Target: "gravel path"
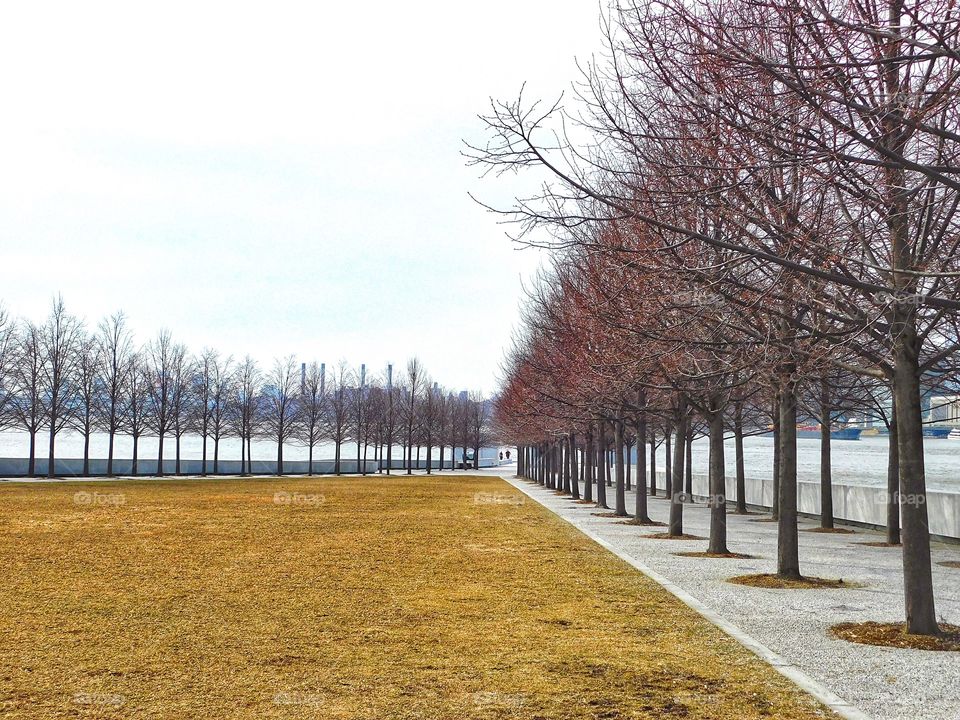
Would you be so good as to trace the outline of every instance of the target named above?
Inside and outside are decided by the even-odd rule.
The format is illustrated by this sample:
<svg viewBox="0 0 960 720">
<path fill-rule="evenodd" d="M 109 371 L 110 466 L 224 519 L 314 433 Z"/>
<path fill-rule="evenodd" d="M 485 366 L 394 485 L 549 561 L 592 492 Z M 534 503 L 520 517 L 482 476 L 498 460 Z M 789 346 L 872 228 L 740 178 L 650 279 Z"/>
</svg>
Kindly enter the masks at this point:
<svg viewBox="0 0 960 720">
<path fill-rule="evenodd" d="M 540 486 L 499 473 L 503 479 L 577 527 L 597 537 L 672 582 L 708 608 L 791 663 L 854 707 L 875 719 L 960 720 L 960 655 L 954 653 L 882 648 L 845 642 L 830 637 L 827 631 L 835 623 L 849 621 L 903 621 L 901 552 L 896 548 L 869 547 L 859 543 L 883 541 L 882 533 L 857 528 L 854 535 L 800 532 L 801 570 L 807 575 L 850 580 L 866 585 L 861 589 L 809 590 L 772 590 L 729 584 L 725 578 L 741 574 L 776 571 L 776 522 L 752 522 L 765 515 L 728 516 L 728 542 L 730 551 L 752 555 L 757 559 L 714 559 L 677 557 L 676 552 L 706 550 L 706 540 L 685 541 L 644 539 L 664 528 L 623 525 L 615 518 L 599 517 L 596 506 L 579 504 Z M 960 625 L 960 570 L 934 564 L 934 580 L 940 620 Z M 684 507 L 684 533 L 707 537 L 709 525 L 707 506 L 699 503 Z M 933 544 L 933 562 L 960 561 L 960 546 Z M 651 518 L 665 522 L 670 504 L 663 498 L 649 500 Z M 816 527 L 816 522 L 801 518 L 801 529 Z M 627 500 L 628 510 L 635 504 L 632 491 Z"/>
</svg>

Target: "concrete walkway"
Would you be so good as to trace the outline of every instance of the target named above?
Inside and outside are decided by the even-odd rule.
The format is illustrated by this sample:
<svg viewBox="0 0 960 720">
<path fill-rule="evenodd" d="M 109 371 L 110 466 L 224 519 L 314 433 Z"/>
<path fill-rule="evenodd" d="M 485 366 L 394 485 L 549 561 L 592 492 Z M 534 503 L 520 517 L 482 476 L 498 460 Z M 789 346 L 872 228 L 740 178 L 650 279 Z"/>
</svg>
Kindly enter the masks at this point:
<svg viewBox="0 0 960 720">
<path fill-rule="evenodd" d="M 730 551 L 752 555 L 757 559 L 717 559 L 678 557 L 677 552 L 706 550 L 706 539 L 689 541 L 644 539 L 665 528 L 623 525 L 618 518 L 600 517 L 598 507 L 581 504 L 538 485 L 502 473 L 495 473 L 518 489 L 643 570 L 648 568 L 655 580 L 689 595 L 704 614 L 718 616 L 729 632 L 746 634 L 799 670 L 800 685 L 804 674 L 852 706 L 848 717 L 855 717 L 858 712 L 877 719 L 960 720 L 960 655 L 955 653 L 883 648 L 850 643 L 832 638 L 827 629 L 838 622 L 871 620 L 893 622 L 903 621 L 902 569 L 900 549 L 871 547 L 860 543 L 883 541 L 882 533 L 857 528 L 854 535 L 800 532 L 801 571 L 806 575 L 851 580 L 866 585 L 861 589 L 771 590 L 726 583 L 728 577 L 747 573 L 776 572 L 777 523 L 755 521 L 767 515 L 728 516 L 728 542 Z M 938 614 L 942 621 L 960 625 L 960 570 L 935 564 L 946 561 L 960 561 L 960 546 L 933 544 L 934 578 Z M 707 538 L 710 514 L 704 503 L 685 506 L 684 532 Z M 663 497 L 648 501 L 652 519 L 666 522 L 670 505 Z M 801 519 L 801 529 L 817 527 L 814 521 Z M 627 492 L 627 510 L 634 508 L 634 493 Z"/>
</svg>

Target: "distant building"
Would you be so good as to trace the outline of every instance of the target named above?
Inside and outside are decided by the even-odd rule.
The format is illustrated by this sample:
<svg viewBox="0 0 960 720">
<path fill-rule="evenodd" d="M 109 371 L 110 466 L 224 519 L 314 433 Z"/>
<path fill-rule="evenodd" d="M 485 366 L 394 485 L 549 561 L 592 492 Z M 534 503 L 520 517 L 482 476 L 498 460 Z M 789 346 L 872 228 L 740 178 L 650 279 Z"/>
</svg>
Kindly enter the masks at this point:
<svg viewBox="0 0 960 720">
<path fill-rule="evenodd" d="M 954 424 L 960 425 L 960 395 L 940 395 L 940 396 L 930 396 L 930 405 L 928 419 L 929 422 Z"/>
</svg>

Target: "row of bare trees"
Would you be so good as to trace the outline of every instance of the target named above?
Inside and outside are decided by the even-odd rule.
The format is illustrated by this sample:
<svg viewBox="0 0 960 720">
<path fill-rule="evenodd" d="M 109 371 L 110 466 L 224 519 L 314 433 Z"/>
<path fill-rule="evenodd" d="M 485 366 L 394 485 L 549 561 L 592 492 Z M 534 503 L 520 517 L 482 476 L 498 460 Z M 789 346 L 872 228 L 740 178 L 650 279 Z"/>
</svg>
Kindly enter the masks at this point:
<svg viewBox="0 0 960 720">
<path fill-rule="evenodd" d="M 308 472 L 313 474 L 315 449 L 328 444 L 334 447 L 334 471 L 340 475 L 346 445 L 356 448 L 357 469 L 365 473 L 369 459 L 388 472 L 399 465 L 409 472 L 421 465 L 421 451 L 425 452 L 425 468 L 453 468 L 456 448 L 462 459 L 488 442 L 488 403 L 477 394 L 447 392 L 430 379 L 419 359 L 408 361 L 405 374 L 394 381 L 392 367 L 381 377 L 368 378 L 363 365 L 359 373 L 343 361 L 328 372 L 324 363 L 298 363 L 293 355 L 278 359 L 265 371 L 249 355 L 238 361 L 209 348 L 194 356 L 165 329 L 143 346 L 138 346 L 122 312 L 104 319 L 92 331 L 66 309 L 62 298 L 57 297 L 45 322 L 15 321 L 0 308 L 0 429 L 25 431 L 29 438 L 28 475 L 37 474 L 38 440 L 46 439 L 47 475 L 54 476 L 57 439 L 66 429 L 79 433 L 83 440 L 83 475 L 89 475 L 91 438 L 99 432 L 107 437 L 106 475 L 114 475 L 116 438 L 127 437 L 132 441 L 132 474 L 137 474 L 143 461 L 139 446 L 143 437 L 157 438 L 156 474 L 164 474 L 164 458 L 173 458 L 174 473 L 181 474 L 181 444 L 186 435 L 198 435 L 202 443 L 202 472 L 219 473 L 223 440 L 240 440 L 242 472 L 252 473 L 253 440 L 275 442 L 278 473 L 283 471 L 284 446 L 294 445 L 308 449 Z M 398 462 L 392 457 L 395 445 L 402 452 Z"/>
<path fill-rule="evenodd" d="M 798 578 L 796 427 L 809 404 L 828 427 L 835 396 L 860 386 L 858 403 L 875 405 L 891 427 L 889 525 L 901 521 L 906 627 L 910 633 L 937 634 L 924 473 L 922 397 L 928 386 L 954 382 L 960 335 L 960 18 L 947 0 L 886 0 L 882 3 L 740 0 L 641 0 L 617 4 L 604 18 L 606 51 L 584 66 L 571 103 L 495 102 L 485 120 L 490 141 L 468 152 L 493 173 L 537 170 L 542 188 L 503 210 L 521 225 L 519 241 L 546 247 L 554 258 L 528 309 L 525 328 L 509 360 L 500 416 L 504 428 L 556 470 L 556 448 L 579 436 L 589 479 L 603 456 L 593 454 L 597 442 L 619 444 L 628 418 L 637 437 L 648 440 L 653 422 L 672 427 L 673 446 L 670 533 L 682 533 L 684 442 L 694 415 L 710 436 L 711 551 L 725 551 L 723 433 L 741 422 L 749 406 L 770 413 L 777 437 L 775 471 L 779 575 Z M 645 521 L 644 493 L 637 493 L 637 520 Z"/>
</svg>

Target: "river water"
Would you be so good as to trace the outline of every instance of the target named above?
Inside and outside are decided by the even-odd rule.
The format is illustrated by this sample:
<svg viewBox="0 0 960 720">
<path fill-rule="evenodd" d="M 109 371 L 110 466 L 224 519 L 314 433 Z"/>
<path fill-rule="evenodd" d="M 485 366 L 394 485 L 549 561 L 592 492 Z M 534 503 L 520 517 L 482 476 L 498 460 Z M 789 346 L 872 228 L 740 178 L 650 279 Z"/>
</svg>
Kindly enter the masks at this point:
<svg viewBox="0 0 960 720">
<path fill-rule="evenodd" d="M 873 436 L 854 441 L 833 440 L 831 444 L 833 482 L 855 485 L 886 486 L 888 440 L 887 436 Z M 960 440 L 924 438 L 927 489 L 960 492 Z M 747 477 L 763 478 L 772 476 L 773 458 L 773 437 L 746 437 L 744 441 L 745 473 Z M 798 480 L 820 481 L 820 439 L 798 438 Z M 693 473 L 707 474 L 709 453 L 707 438 L 700 438 L 693 441 Z M 733 478 L 735 472 L 735 442 L 730 438 L 725 443 L 725 462 L 728 475 Z M 664 468 L 664 449 L 661 443 L 658 453 L 657 467 L 661 472 Z"/>
</svg>

